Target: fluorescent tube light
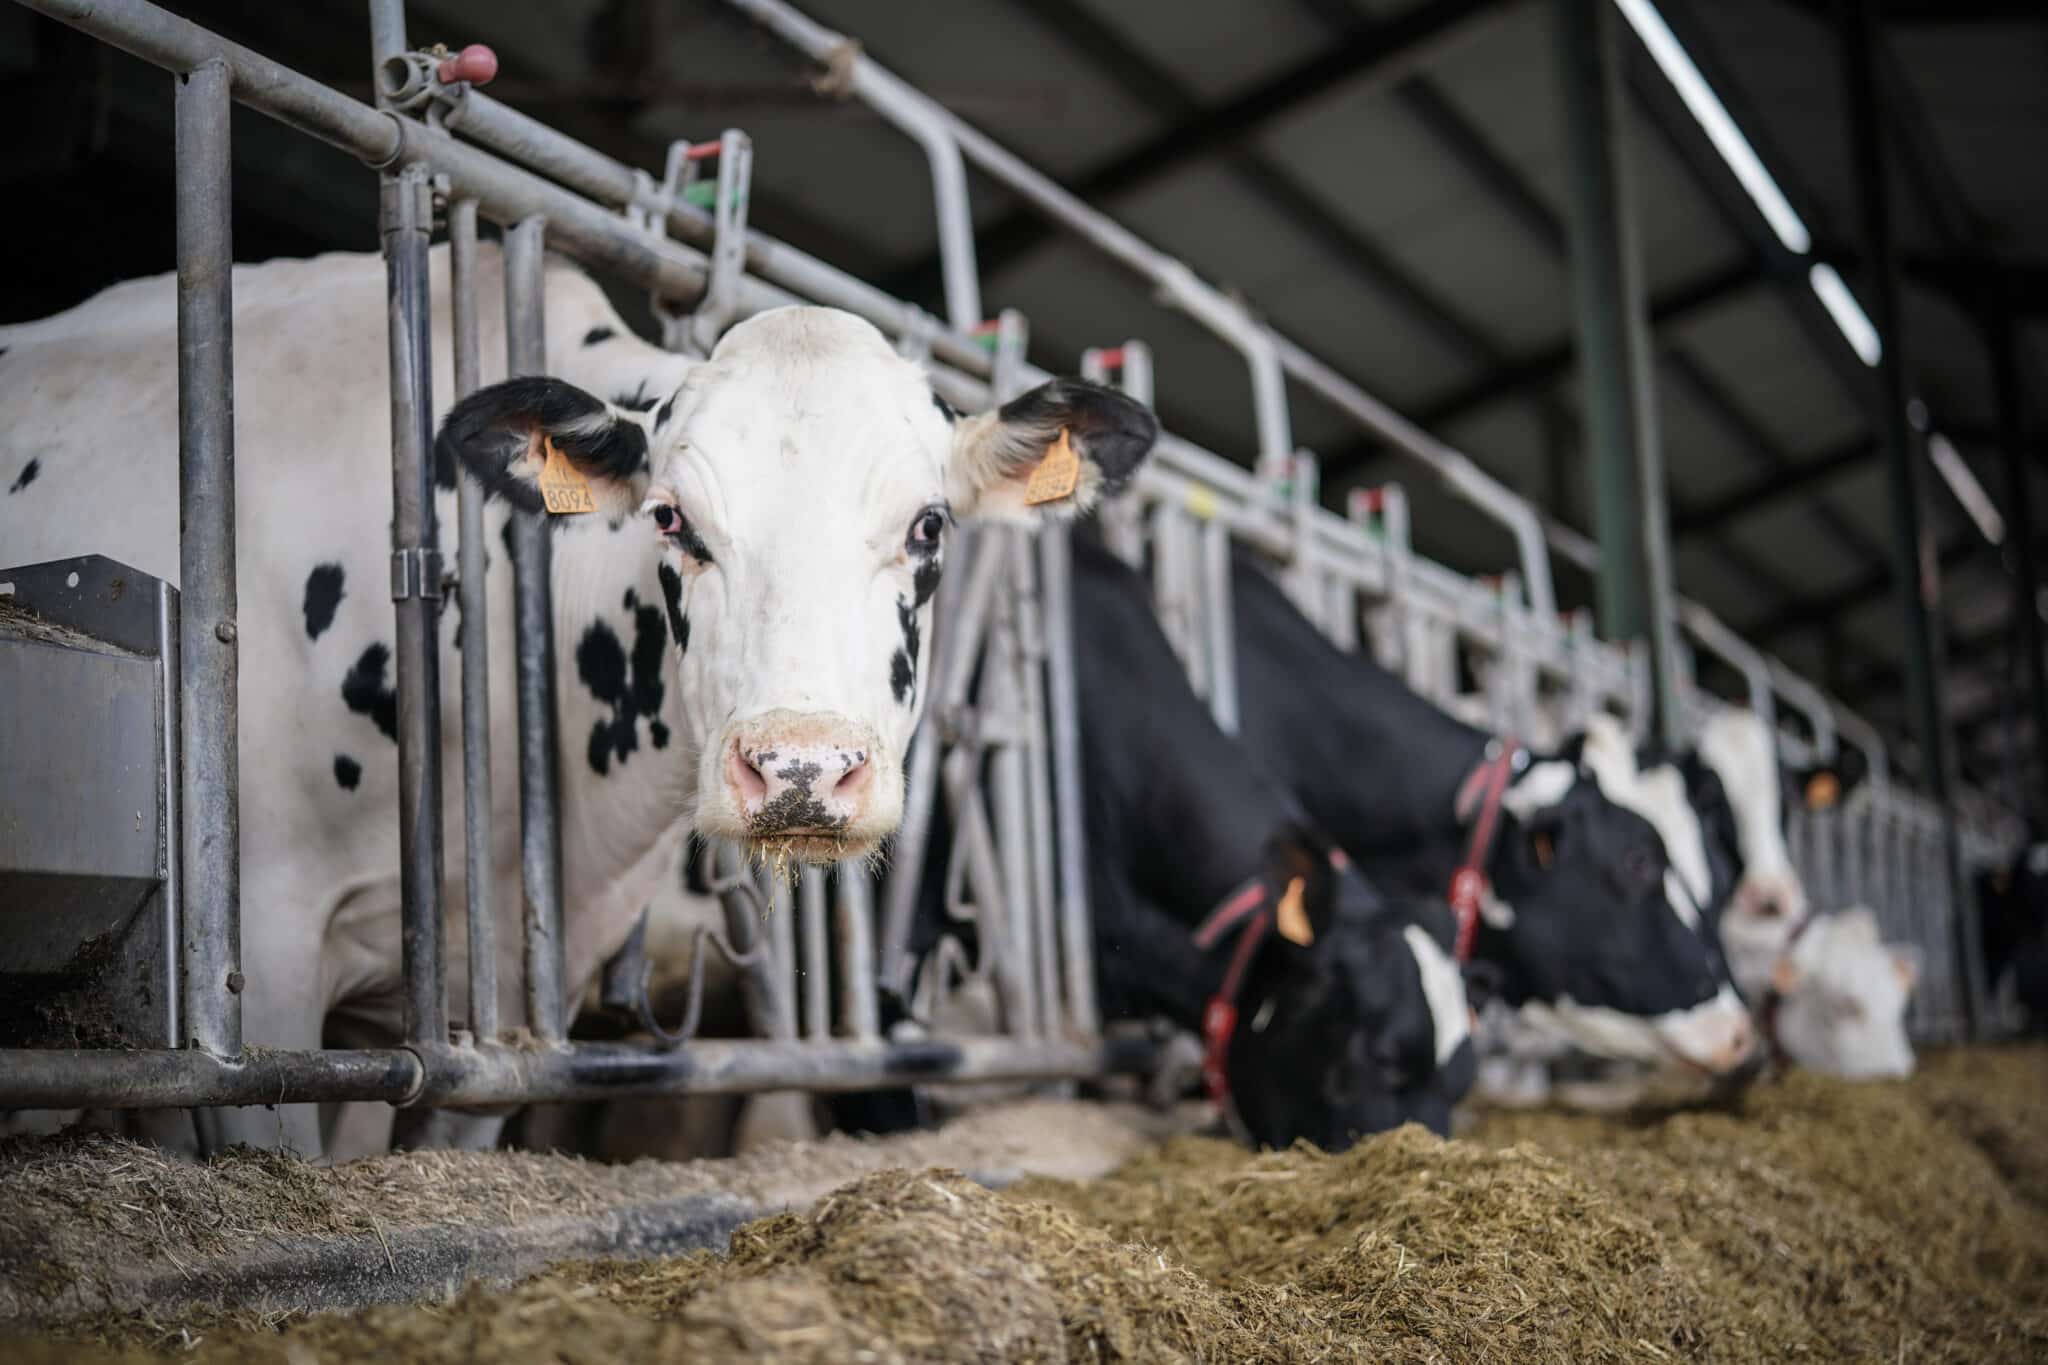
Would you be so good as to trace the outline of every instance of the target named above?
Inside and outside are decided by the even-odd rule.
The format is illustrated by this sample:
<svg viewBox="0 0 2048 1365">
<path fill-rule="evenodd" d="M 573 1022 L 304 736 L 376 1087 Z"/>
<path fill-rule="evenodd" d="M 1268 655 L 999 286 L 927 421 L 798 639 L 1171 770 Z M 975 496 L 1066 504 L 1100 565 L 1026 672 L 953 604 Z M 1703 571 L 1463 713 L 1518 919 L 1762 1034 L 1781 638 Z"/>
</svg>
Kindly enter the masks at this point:
<svg viewBox="0 0 2048 1365">
<path fill-rule="evenodd" d="M 1845 338 L 1866 365 L 1876 366 L 1882 354 L 1882 345 L 1876 329 L 1840 276 L 1829 264 L 1816 263 L 1809 270 L 1810 286 Z"/>
<path fill-rule="evenodd" d="M 1951 491 L 1987 541 L 1995 546 L 2002 544 L 2005 536 L 2005 523 L 1988 494 L 1951 441 L 1943 434 L 1936 432 L 1928 437 L 1927 444 L 1930 459 Z"/>
<path fill-rule="evenodd" d="M 1812 244 L 1810 232 L 1651 0 L 1615 0 L 1622 13 L 1783 245 L 1795 254 L 1806 255 Z"/>
</svg>

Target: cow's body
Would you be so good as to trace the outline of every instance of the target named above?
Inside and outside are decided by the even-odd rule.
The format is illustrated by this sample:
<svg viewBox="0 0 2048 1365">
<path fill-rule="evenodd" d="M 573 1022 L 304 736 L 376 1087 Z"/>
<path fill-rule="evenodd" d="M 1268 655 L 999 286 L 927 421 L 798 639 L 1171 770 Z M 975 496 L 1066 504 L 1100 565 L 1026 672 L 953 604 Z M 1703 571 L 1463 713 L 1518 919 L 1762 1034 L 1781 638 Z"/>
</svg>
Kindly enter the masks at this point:
<svg viewBox="0 0 2048 1365">
<path fill-rule="evenodd" d="M 1071 421 L 1087 494 L 1129 472 L 1156 428 L 1142 409 L 1083 386 L 1047 386 L 996 414 L 958 419 L 866 323 L 824 309 L 786 309 L 743 323 L 702 363 L 639 342 L 587 276 L 552 260 L 545 279 L 546 362 L 551 379 L 490 387 L 462 406 L 437 449 L 441 543 L 453 562 L 456 460 L 475 466 L 495 495 L 486 506 L 498 977 L 505 1026 L 523 1023 L 509 501 L 538 507 L 524 453 L 553 440 L 595 490 L 598 514 L 551 518 L 566 992 L 572 1000 L 629 931 L 692 818 L 729 837 L 777 841 L 805 857 L 866 852 L 897 818 L 901 754 L 921 706 L 940 513 L 1032 515 L 1014 504 L 1031 438 Z M 333 255 L 234 271 L 244 1020 L 247 1041 L 279 1049 L 396 1039 L 400 1016 L 396 704 L 388 536 L 391 490 L 384 265 L 377 256 Z M 98 552 L 178 581 L 176 343 L 173 279 L 126 282 L 57 317 L 0 331 L 0 463 L 35 461 L 37 474 L 0 497 L 0 542 L 10 563 Z M 455 1018 L 465 1003 L 458 641 L 462 618 L 451 593 L 440 621 L 448 973 Z M 435 410 L 446 414 L 452 399 L 448 254 L 432 253 Z M 506 347 L 500 290 L 484 287 L 477 298 L 484 383 L 503 377 Z M 814 752 L 868 774 L 854 802 L 840 799 L 850 780 L 811 793 Z M 284 1139 L 309 1154 L 319 1148 L 309 1107 L 289 1110 Z M 250 1113 L 237 1136 L 276 1142 L 278 1119 Z M 1124 426 L 1104 442 L 1082 427 L 1105 412 Z M 772 516 L 778 488 L 798 489 L 787 526 Z M 846 604 L 839 620 L 810 619 L 826 600 Z M 483 250 L 481 279 L 496 281 L 497 253 Z"/>
<path fill-rule="evenodd" d="M 389 590 L 390 447 L 383 263 L 376 256 L 329 256 L 235 270 L 236 444 L 244 1029 L 249 1042 L 283 1048 L 317 1048 L 331 1013 L 344 1033 L 395 1038 L 400 1018 L 394 620 Z M 33 562 L 100 551 L 176 584 L 179 570 L 175 309 L 169 278 L 121 284 L 58 318 L 1 332 L 0 425 L 10 452 L 36 452 L 40 477 L 0 505 L 0 540 L 10 561 Z M 625 935 L 659 872 L 662 839 L 681 814 L 675 782 L 661 783 L 659 739 L 677 726 L 661 585 L 651 558 L 620 554 L 606 525 L 588 518 L 553 547 L 562 818 L 566 980 L 580 984 Z M 511 572 L 502 503 L 488 509 L 491 711 L 500 1008 L 509 1027 L 522 1022 Z M 571 271 L 550 270 L 546 299 L 549 369 L 599 393 L 672 390 L 684 362 L 629 337 L 595 285 Z M 447 905 L 463 905 L 459 673 L 454 648 L 461 617 L 451 598 L 440 619 Z M 478 296 L 484 380 L 503 377 L 505 344 L 499 291 L 484 289 Z M 633 775 L 631 799 L 605 798 L 621 784 L 593 771 L 594 731 L 603 725 L 608 766 Z M 453 398 L 447 332 L 437 329 L 433 382 L 438 411 Z M 453 1005 L 463 1007 L 466 953 L 457 919 L 447 933 Z M 318 1149 L 306 1107 L 292 1108 L 289 1138 L 301 1151 Z M 436 318 L 449 316 L 447 256 L 433 255 Z M 452 560 L 456 498 L 443 491 L 436 506 Z M 580 340 L 598 326 L 615 326 L 622 340 L 588 348 Z"/>
<path fill-rule="evenodd" d="M 1510 1003 L 1528 1006 L 1597 1053 L 1650 1060 L 1674 1057 L 1715 1073 L 1739 1066 L 1750 1051 L 1751 1027 L 1701 926 L 1697 904 L 1650 822 L 1632 808 L 1646 803 L 1641 793 L 1605 790 L 1608 783 L 1637 783 L 1641 775 L 1616 763 L 1603 774 L 1579 757 L 1536 756 L 1511 782 L 1485 870 L 1490 883 L 1474 948 Z M 1317 631 L 1254 560 L 1240 554 L 1233 575 L 1243 741 L 1378 884 L 1397 895 L 1443 897 L 1466 852 L 1469 830 L 1458 813 L 1458 791 L 1486 755 L 1491 737 L 1432 706 L 1366 655 L 1341 651 Z"/>
</svg>

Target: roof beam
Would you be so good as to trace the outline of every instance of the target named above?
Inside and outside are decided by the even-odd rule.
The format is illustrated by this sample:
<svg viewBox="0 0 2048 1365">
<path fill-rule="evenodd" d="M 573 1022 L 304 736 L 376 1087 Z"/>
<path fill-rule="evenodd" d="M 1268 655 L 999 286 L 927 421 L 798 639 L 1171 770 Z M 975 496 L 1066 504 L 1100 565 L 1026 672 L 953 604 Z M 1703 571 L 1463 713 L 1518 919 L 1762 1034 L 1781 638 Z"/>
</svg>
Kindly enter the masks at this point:
<svg viewBox="0 0 2048 1365">
<path fill-rule="evenodd" d="M 1983 23 L 2048 23 L 2048 11 L 2036 0 L 1876 0 L 1872 9 L 1879 19 L 1894 25 L 1953 25 Z M 1825 22 L 1832 19 L 1832 0 L 1789 0 L 1798 8 Z"/>
<path fill-rule="evenodd" d="M 1875 441 L 1865 435 L 1819 454 L 1803 457 L 1721 495 L 1683 509 L 1673 508 L 1673 531 L 1681 537 L 1715 533 L 1738 520 L 1793 495 L 1810 490 L 1870 460 L 1876 453 Z"/>
<path fill-rule="evenodd" d="M 1870 569 L 1840 589 L 1817 598 L 1811 598 L 1739 629 L 1742 634 L 1763 645 L 1786 635 L 1825 624 L 1840 615 L 1871 603 L 1892 591 L 1892 573 L 1888 563 Z M 1943 570 L 1953 569 L 1980 551 L 1983 541 L 1973 529 L 1941 543 L 1937 561 Z"/>
<path fill-rule="evenodd" d="M 1336 89 L 1366 82 L 1391 83 L 1414 71 L 1455 42 L 1469 38 L 1483 18 L 1511 7 L 1510 0 L 1430 0 L 1392 19 L 1365 26 L 1311 58 L 1223 103 L 1197 107 L 1174 127 L 1082 175 L 1070 189 L 1091 204 L 1131 193 L 1207 156 L 1244 147 L 1273 124 Z M 1030 209 L 1019 209 L 978 234 L 978 260 L 984 276 L 992 276 L 1057 235 L 1059 229 Z M 880 283 L 898 293 L 937 278 L 938 260 L 930 256 Z M 1063 37 L 1074 33 L 1070 14 L 1060 20 Z"/>
<path fill-rule="evenodd" d="M 1419 405 L 1413 419 L 1426 428 L 1436 430 L 1504 397 L 1560 381 L 1570 372 L 1574 359 L 1574 343 L 1569 336 Z M 1651 297 L 1649 311 L 1652 330 L 1681 323 L 1748 290 L 1765 278 L 1756 260 L 1750 259 L 1709 271 Z"/>
</svg>

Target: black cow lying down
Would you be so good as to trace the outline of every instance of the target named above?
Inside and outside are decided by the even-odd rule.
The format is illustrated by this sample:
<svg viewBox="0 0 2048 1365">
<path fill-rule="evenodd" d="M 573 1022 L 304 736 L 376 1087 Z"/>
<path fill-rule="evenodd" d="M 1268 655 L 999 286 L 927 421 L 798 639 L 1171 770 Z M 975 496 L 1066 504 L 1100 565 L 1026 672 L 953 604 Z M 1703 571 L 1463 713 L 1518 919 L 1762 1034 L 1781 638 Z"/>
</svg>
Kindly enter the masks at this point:
<svg viewBox="0 0 2048 1365">
<path fill-rule="evenodd" d="M 1250 1142 L 1277 1147 L 1304 1139 L 1330 1151 L 1411 1120 L 1443 1134 L 1475 1074 L 1468 1005 L 1450 952 L 1451 920 L 1439 903 L 1404 906 L 1383 896 L 1305 819 L 1293 798 L 1219 729 L 1192 690 L 1153 613 L 1145 583 L 1100 545 L 1076 540 L 1073 581 L 1091 901 L 1099 994 L 1105 1019 L 1164 1019 L 1204 1037 L 1204 1083 Z M 907 1125 L 914 1111 L 900 1091 L 842 1099 L 832 1106 L 840 1126 L 875 1132 Z M 939 938 L 950 930 L 935 897 L 926 896 L 912 946 L 928 965 Z"/>
<path fill-rule="evenodd" d="M 1575 743 L 1559 755 L 1532 755 L 1443 713 L 1364 652 L 1345 653 L 1308 621 L 1252 555 L 1240 550 L 1232 573 L 1242 744 L 1294 794 L 1315 824 L 1329 832 L 1373 882 L 1395 895 L 1463 898 L 1468 971 L 1508 1003 L 1545 1016 L 1553 1027 L 1595 1054 L 1649 1061 L 1675 1060 L 1721 1075 L 1745 1064 L 1754 1033 L 1705 920 L 1653 825 L 1637 811 L 1654 808 L 1632 761 L 1602 764 L 1600 778 Z"/>
</svg>

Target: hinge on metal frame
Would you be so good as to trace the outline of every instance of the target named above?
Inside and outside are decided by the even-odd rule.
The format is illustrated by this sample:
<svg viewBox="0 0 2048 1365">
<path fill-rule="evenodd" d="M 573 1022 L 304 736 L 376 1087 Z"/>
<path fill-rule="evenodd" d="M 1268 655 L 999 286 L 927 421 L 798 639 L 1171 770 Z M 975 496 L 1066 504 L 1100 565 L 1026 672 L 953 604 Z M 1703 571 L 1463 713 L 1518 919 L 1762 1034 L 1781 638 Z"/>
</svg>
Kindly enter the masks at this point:
<svg viewBox="0 0 2048 1365">
<path fill-rule="evenodd" d="M 437 549 L 413 548 L 394 551 L 391 557 L 391 596 L 394 601 L 403 601 L 415 597 L 435 601 L 442 599 L 444 585 L 442 559 Z"/>
</svg>

